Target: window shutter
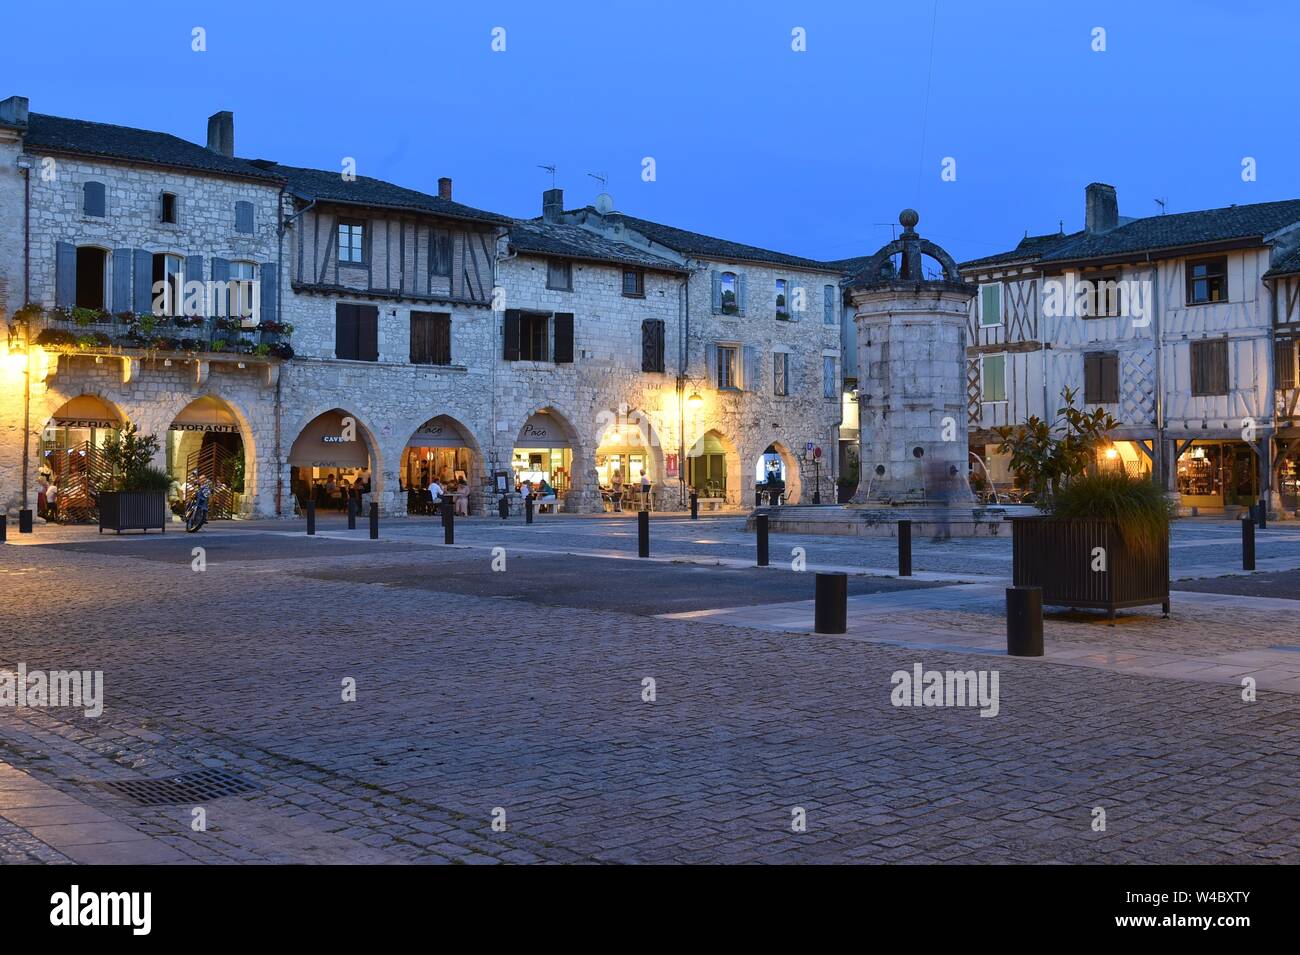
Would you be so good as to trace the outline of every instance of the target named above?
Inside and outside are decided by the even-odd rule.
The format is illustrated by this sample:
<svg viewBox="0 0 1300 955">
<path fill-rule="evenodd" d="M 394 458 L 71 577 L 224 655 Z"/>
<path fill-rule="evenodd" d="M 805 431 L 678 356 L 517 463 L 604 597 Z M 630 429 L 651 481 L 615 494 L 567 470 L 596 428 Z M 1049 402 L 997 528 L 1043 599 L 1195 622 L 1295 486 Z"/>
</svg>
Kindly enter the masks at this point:
<svg viewBox="0 0 1300 955">
<path fill-rule="evenodd" d="M 1296 387 L 1296 344 L 1294 339 L 1279 339 L 1275 343 L 1276 388 L 1280 390 L 1288 390 Z"/>
<path fill-rule="evenodd" d="M 798 372 L 798 357 L 794 352 L 786 353 L 786 391 L 787 395 L 795 395 L 797 392 Z"/>
<path fill-rule="evenodd" d="M 507 309 L 504 313 L 503 340 L 504 340 L 503 357 L 505 361 L 519 361 L 520 310 L 516 309 Z"/>
<path fill-rule="evenodd" d="M 185 256 L 184 265 L 184 277 L 186 283 L 203 281 L 203 257 L 199 255 Z M 182 310 L 190 297 L 188 289 L 182 289 Z M 200 314 L 206 314 L 206 295 L 200 298 Z"/>
<path fill-rule="evenodd" d="M 366 361 L 377 361 L 379 357 L 378 344 L 378 308 L 374 306 L 358 306 L 358 359 Z"/>
<path fill-rule="evenodd" d="M 254 207 L 252 203 L 244 200 L 235 202 L 235 232 L 250 234 L 255 231 L 254 224 Z"/>
<path fill-rule="evenodd" d="M 76 248 L 71 242 L 56 242 L 55 307 L 73 308 L 76 298 Z"/>
<path fill-rule="evenodd" d="M 761 390 L 760 366 L 761 367 L 759 352 L 756 346 L 743 346 L 742 351 L 743 360 L 742 365 L 740 387 L 744 390 Z"/>
<path fill-rule="evenodd" d="M 431 359 L 429 338 L 430 334 L 430 316 L 424 313 L 412 311 L 410 315 L 410 331 L 409 362 L 413 364 L 431 363 Z"/>
<path fill-rule="evenodd" d="M 155 217 L 158 222 L 163 222 L 164 206 L 164 198 L 165 192 L 160 191 L 157 197 Z"/>
<path fill-rule="evenodd" d="M 133 252 L 133 291 L 134 311 L 138 314 L 148 314 L 152 312 L 153 294 L 152 286 L 153 282 L 153 256 L 149 251 L 136 248 Z"/>
<path fill-rule="evenodd" d="M 112 278 L 113 302 L 112 307 L 115 312 L 130 312 L 132 308 L 132 250 L 127 247 L 113 250 L 112 259 Z"/>
<path fill-rule="evenodd" d="M 742 315 L 746 314 L 747 304 L 747 278 L 745 273 L 740 272 L 737 278 L 737 304 L 738 314 Z"/>
<path fill-rule="evenodd" d="M 103 218 L 106 214 L 106 196 L 104 183 L 93 181 L 87 181 L 83 187 L 83 215 Z"/>
<path fill-rule="evenodd" d="M 574 313 L 554 313 L 554 362 L 559 363 L 572 363 L 574 354 Z"/>
<path fill-rule="evenodd" d="M 229 281 L 230 277 L 230 260 L 218 257 L 212 257 L 209 261 L 210 278 L 214 281 Z"/>
<path fill-rule="evenodd" d="M 1118 373 L 1119 363 L 1118 355 L 1113 353 L 1106 355 L 1101 363 L 1101 386 L 1104 403 L 1118 403 L 1119 399 Z"/>
<path fill-rule="evenodd" d="M 831 325 L 836 324 L 835 318 L 834 295 L 834 286 L 828 285 L 824 287 L 824 314 L 823 316 L 824 324 Z"/>
<path fill-rule="evenodd" d="M 642 325 L 642 372 L 664 372 L 664 322 L 660 320 L 643 320 Z"/>
<path fill-rule="evenodd" d="M 1084 404 L 1094 404 L 1100 401 L 1099 362 L 1099 356 L 1095 353 L 1084 353 Z"/>
<path fill-rule="evenodd" d="M 433 316 L 429 331 L 431 358 L 433 364 L 448 365 L 452 364 L 451 351 L 451 314 L 438 314 Z"/>
<path fill-rule="evenodd" d="M 716 343 L 708 342 L 705 347 L 705 354 L 707 378 L 710 383 L 715 389 L 719 386 L 718 377 L 718 347 Z"/>
<path fill-rule="evenodd" d="M 358 355 L 358 341 L 359 337 L 358 316 L 358 306 L 346 304 L 337 304 L 336 309 L 336 345 L 335 350 L 336 358 L 343 359 L 356 359 Z"/>
<path fill-rule="evenodd" d="M 278 321 L 278 268 L 276 262 L 266 262 L 260 264 L 257 271 L 257 277 L 259 281 L 259 309 L 260 313 L 257 317 L 259 321 L 266 320 Z"/>
<path fill-rule="evenodd" d="M 716 270 L 712 270 L 711 275 L 712 289 L 711 294 L 712 310 L 714 314 L 720 313 L 722 308 L 721 291 L 721 280 L 720 273 Z"/>
<path fill-rule="evenodd" d="M 173 207 L 175 223 L 179 225 L 183 222 L 183 198 L 179 194 L 175 194 L 173 202 Z"/>
</svg>

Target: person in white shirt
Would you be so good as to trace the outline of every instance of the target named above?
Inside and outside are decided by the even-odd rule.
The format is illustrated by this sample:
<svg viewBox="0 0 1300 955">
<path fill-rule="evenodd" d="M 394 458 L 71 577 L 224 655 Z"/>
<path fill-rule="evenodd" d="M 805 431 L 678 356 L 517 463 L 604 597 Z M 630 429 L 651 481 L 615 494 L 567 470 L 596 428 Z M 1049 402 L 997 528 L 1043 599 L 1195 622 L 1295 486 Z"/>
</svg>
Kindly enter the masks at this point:
<svg viewBox="0 0 1300 955">
<path fill-rule="evenodd" d="M 431 482 L 429 486 L 429 491 L 432 505 L 435 506 L 439 505 L 444 493 L 444 489 L 436 477 Z"/>
</svg>

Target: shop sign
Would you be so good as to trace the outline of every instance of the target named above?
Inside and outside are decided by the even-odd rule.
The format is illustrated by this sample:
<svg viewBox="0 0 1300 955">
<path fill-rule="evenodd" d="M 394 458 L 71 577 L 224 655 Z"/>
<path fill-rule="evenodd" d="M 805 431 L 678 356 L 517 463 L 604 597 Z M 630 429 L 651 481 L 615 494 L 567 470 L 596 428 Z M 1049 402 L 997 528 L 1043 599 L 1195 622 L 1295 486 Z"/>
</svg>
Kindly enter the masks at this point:
<svg viewBox="0 0 1300 955">
<path fill-rule="evenodd" d="M 175 431 L 190 432 L 219 433 L 239 433 L 238 425 L 217 423 L 174 422 L 171 429 Z"/>
<path fill-rule="evenodd" d="M 84 418 L 69 418 L 57 416 L 51 419 L 55 427 L 93 429 L 114 429 L 120 427 L 120 422 L 116 420 Z"/>
</svg>

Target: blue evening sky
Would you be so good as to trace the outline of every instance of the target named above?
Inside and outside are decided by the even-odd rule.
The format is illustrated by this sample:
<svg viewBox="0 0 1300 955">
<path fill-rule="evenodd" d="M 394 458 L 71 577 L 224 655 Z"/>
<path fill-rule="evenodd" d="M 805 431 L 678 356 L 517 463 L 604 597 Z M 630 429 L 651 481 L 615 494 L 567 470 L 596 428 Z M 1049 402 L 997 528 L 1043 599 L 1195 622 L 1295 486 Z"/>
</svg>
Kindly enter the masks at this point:
<svg viewBox="0 0 1300 955">
<path fill-rule="evenodd" d="M 1155 215 L 1160 197 L 1171 212 L 1300 196 L 1295 68 L 1300 6 L 1289 0 L 1022 0 L 939 0 L 879 2 L 624 2 L 261 2 L 145 3 L 7 3 L 0 95 L 26 94 L 34 111 L 161 130 L 203 142 L 210 112 L 234 110 L 237 154 L 330 169 L 355 156 L 359 171 L 433 193 L 438 175 L 453 176 L 456 200 L 512 215 L 535 216 L 551 177 L 537 165 L 555 163 L 568 207 L 590 203 L 601 187 L 587 172 L 605 173 L 618 210 L 675 225 L 817 259 L 866 254 L 889 239 L 900 208 L 915 206 L 922 231 L 963 259 L 1012 247 L 1023 235 L 1081 226 L 1084 185 L 1097 179 L 1117 186 L 1122 215 Z M 208 52 L 191 52 L 191 29 L 206 28 Z M 1242 182 L 1242 158 L 1257 159 L 1258 181 Z M 807 52 L 791 51 L 792 28 L 806 29 Z M 956 182 L 940 181 L 943 157 L 956 159 Z M 1093 27 L 1106 29 L 1106 53 L 1091 51 Z M 491 30 L 505 27 L 506 52 L 491 51 Z M 655 159 L 658 180 L 642 182 L 642 159 Z"/>
</svg>

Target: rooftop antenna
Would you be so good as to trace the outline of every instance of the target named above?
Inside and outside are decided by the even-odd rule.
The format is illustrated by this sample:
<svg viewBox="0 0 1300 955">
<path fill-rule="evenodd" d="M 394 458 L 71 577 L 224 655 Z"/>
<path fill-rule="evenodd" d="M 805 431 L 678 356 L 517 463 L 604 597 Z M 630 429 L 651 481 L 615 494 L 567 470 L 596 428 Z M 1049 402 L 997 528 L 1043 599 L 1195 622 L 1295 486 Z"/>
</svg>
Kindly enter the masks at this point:
<svg viewBox="0 0 1300 955">
<path fill-rule="evenodd" d="M 1058 220 L 1058 230 L 1059 234 L 1063 235 L 1064 233 L 1063 223 L 1063 219 Z"/>
<path fill-rule="evenodd" d="M 557 166 L 553 164 L 538 164 L 538 167 L 550 173 L 552 178 L 552 188 L 555 188 L 556 184 L 556 176 Z"/>
<path fill-rule="evenodd" d="M 872 224 L 876 226 L 889 226 L 891 230 L 891 241 L 898 239 L 896 230 L 898 223 L 896 222 L 886 222 L 882 223 L 878 222 Z"/>
<path fill-rule="evenodd" d="M 1160 210 L 1159 214 L 1164 216 L 1166 209 L 1168 198 L 1157 198 L 1152 200 L 1159 206 Z"/>
<path fill-rule="evenodd" d="M 607 191 L 607 186 L 608 178 L 607 174 L 601 173 L 588 172 L 587 175 L 592 178 L 597 180 L 601 184 L 602 192 Z"/>
</svg>

